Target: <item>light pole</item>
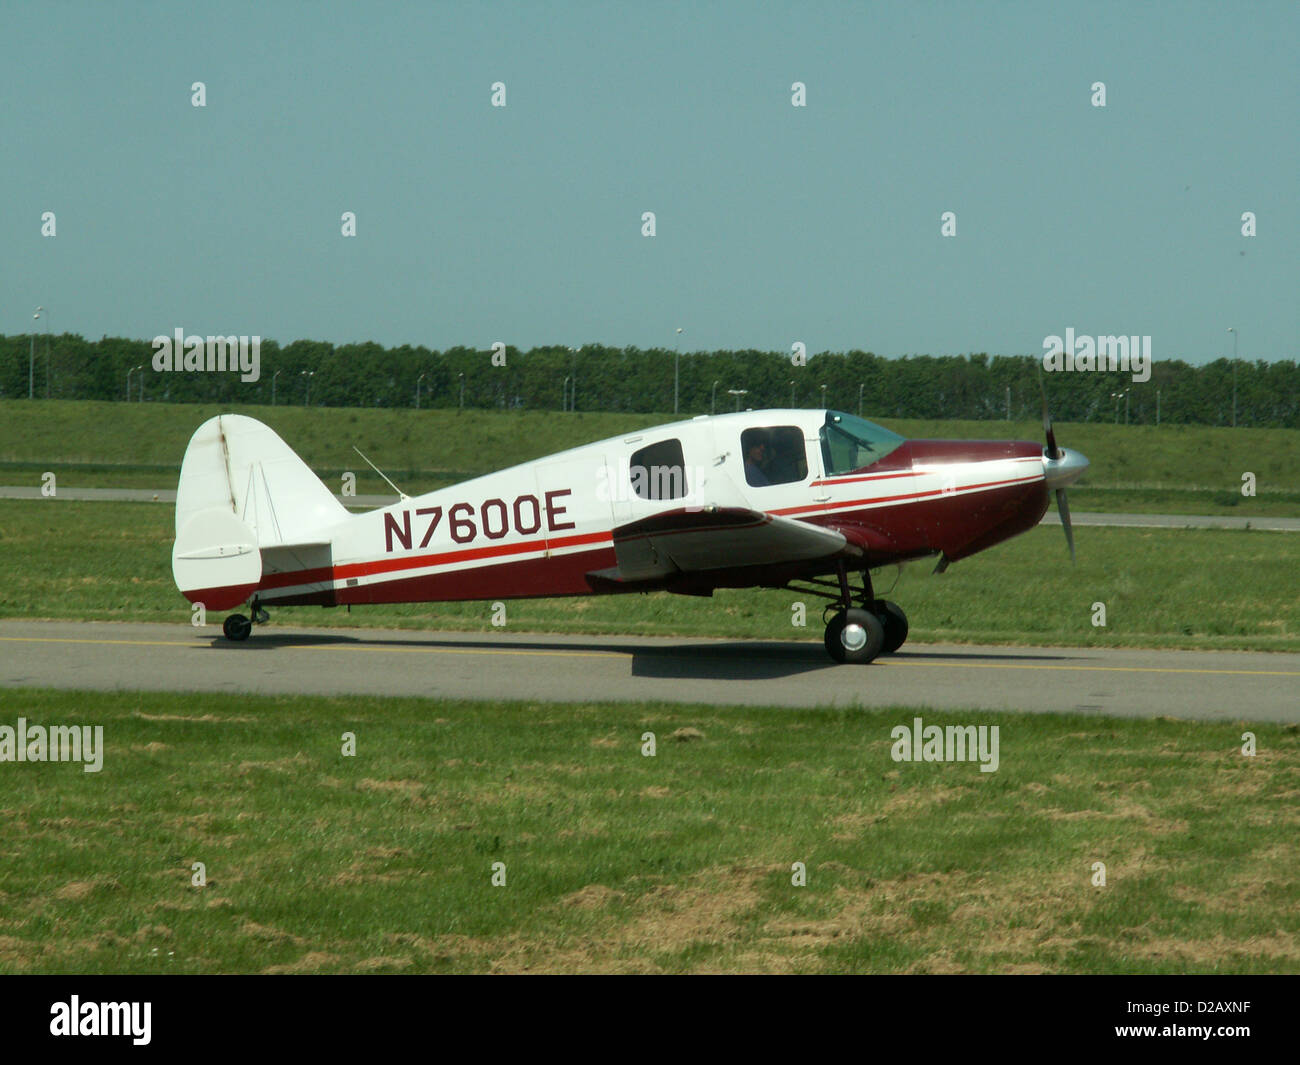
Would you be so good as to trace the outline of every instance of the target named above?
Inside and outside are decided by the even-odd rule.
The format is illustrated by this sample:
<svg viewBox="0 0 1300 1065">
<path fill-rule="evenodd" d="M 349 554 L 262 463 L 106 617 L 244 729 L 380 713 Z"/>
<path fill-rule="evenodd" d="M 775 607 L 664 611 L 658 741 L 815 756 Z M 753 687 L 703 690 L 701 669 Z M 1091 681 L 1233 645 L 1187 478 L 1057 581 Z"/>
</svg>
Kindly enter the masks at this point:
<svg viewBox="0 0 1300 1065">
<path fill-rule="evenodd" d="M 581 348 L 571 348 L 571 359 L 572 383 L 570 393 L 570 410 L 576 413 L 576 357 Z"/>
<path fill-rule="evenodd" d="M 272 402 L 273 408 L 276 404 L 276 380 L 280 373 L 284 372 L 283 369 L 278 369 L 273 373 L 272 388 Z"/>
<path fill-rule="evenodd" d="M 464 372 L 458 372 L 459 384 L 459 410 L 463 411 L 464 401 Z"/>
<path fill-rule="evenodd" d="M 790 396 L 790 406 L 792 410 L 795 405 L 795 380 L 789 382 L 791 391 Z"/>
<path fill-rule="evenodd" d="M 30 336 L 29 367 L 29 399 L 34 399 L 34 350 L 35 328 L 34 326 Z M 40 318 L 39 307 L 37 312 L 33 314 L 33 319 L 36 320 Z"/>
<path fill-rule="evenodd" d="M 426 375 L 425 373 L 421 373 L 417 379 L 417 385 L 415 399 L 415 408 L 420 410 L 420 398 L 421 384 Z"/>
<path fill-rule="evenodd" d="M 126 381 L 126 399 L 128 403 L 130 399 L 130 377 L 135 372 L 142 369 L 141 365 L 128 370 Z"/>
<path fill-rule="evenodd" d="M 562 412 L 567 412 L 569 408 L 569 386 L 571 378 L 567 374 L 563 381 L 562 390 Z"/>
<path fill-rule="evenodd" d="M 715 380 L 712 385 L 711 406 L 711 415 L 716 414 L 716 392 L 719 381 Z"/>
<path fill-rule="evenodd" d="M 1158 427 L 1160 423 L 1161 401 L 1161 391 L 1158 387 L 1157 392 L 1157 401 L 1156 424 Z"/>
<path fill-rule="evenodd" d="M 826 392 L 827 386 L 823 384 L 820 385 L 821 395 L 821 409 L 826 410 Z"/>
<path fill-rule="evenodd" d="M 46 353 L 46 399 L 51 398 L 51 375 L 50 352 L 50 309 L 38 306 L 35 317 L 40 319 L 43 315 L 46 325 L 46 334 L 47 338 Z"/>
<path fill-rule="evenodd" d="M 683 331 L 679 326 L 676 330 L 675 349 L 674 372 L 674 414 L 679 413 L 679 372 L 680 350 L 680 337 Z"/>
<path fill-rule="evenodd" d="M 306 378 L 305 384 L 304 407 L 309 406 L 309 402 L 311 378 L 314 376 L 314 371 L 301 371 L 299 375 Z"/>
<path fill-rule="evenodd" d="M 1009 384 L 1006 388 L 1006 419 L 1009 423 L 1011 419 L 1011 390 Z"/>
<path fill-rule="evenodd" d="M 863 398 L 864 384 L 860 383 L 859 388 L 858 416 L 861 417 L 863 408 Z"/>
<path fill-rule="evenodd" d="M 1227 331 L 1233 335 L 1234 342 L 1233 373 L 1232 414 L 1232 427 L 1236 428 L 1237 420 L 1237 371 L 1238 333 L 1235 327 L 1230 327 Z"/>
<path fill-rule="evenodd" d="M 735 409 L 738 413 L 740 397 L 748 394 L 748 390 L 742 389 L 729 389 L 727 392 L 735 397 Z"/>
<path fill-rule="evenodd" d="M 1111 398 L 1115 399 L 1114 414 L 1114 420 L 1115 424 L 1118 424 L 1118 402 L 1120 398 L 1126 398 L 1128 394 L 1127 390 L 1124 391 L 1111 393 Z M 1126 404 L 1126 425 L 1127 423 L 1127 402 Z"/>
</svg>

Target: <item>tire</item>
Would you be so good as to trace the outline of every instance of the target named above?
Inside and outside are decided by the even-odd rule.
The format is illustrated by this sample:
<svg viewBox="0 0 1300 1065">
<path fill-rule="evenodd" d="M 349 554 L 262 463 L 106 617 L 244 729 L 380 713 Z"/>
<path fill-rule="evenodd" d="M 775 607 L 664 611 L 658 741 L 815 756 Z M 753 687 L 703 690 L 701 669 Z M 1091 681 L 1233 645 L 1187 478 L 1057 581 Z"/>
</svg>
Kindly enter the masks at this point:
<svg viewBox="0 0 1300 1065">
<path fill-rule="evenodd" d="M 851 664 L 865 664 L 870 662 L 880 653 L 884 643 L 884 628 L 879 618 L 867 611 L 854 608 L 836 614 L 827 626 L 825 636 L 825 646 L 832 659 L 837 662 Z"/>
<path fill-rule="evenodd" d="M 902 609 L 895 602 L 884 600 L 877 600 L 875 604 L 877 617 L 881 620 L 884 631 L 884 639 L 881 654 L 890 654 L 898 650 L 906 640 L 909 630 L 908 620 Z"/>
<path fill-rule="evenodd" d="M 226 638 L 234 642 L 240 642 L 248 639 L 252 629 L 252 623 L 246 616 L 236 614 L 227 617 L 223 623 L 223 631 Z"/>
</svg>

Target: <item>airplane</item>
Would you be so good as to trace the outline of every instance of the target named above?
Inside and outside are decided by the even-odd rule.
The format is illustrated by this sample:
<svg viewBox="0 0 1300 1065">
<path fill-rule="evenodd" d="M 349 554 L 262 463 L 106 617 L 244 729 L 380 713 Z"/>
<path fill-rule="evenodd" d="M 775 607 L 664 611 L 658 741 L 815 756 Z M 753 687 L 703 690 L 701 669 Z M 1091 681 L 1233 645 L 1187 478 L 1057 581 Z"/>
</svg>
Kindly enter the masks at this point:
<svg viewBox="0 0 1300 1065">
<path fill-rule="evenodd" d="M 863 664 L 900 649 L 909 626 L 901 606 L 874 595 L 871 570 L 938 555 L 937 571 L 1036 526 L 1054 491 L 1072 560 L 1074 545 L 1065 490 L 1089 468 L 1082 453 L 1057 446 L 1044 394 L 1045 445 L 1012 441 L 909 440 L 865 419 L 836 410 L 768 409 L 695 417 L 591 443 L 369 511 L 350 512 L 271 428 L 247 415 L 221 414 L 201 424 L 186 447 L 178 486 L 172 574 L 186 599 L 221 612 L 249 603 L 251 617 L 237 612 L 224 619 L 223 635 L 238 643 L 269 618 L 267 606 L 326 606 L 578 596 L 657 591 L 709 597 L 719 588 L 765 587 L 824 598 L 825 647 L 834 662 Z"/>
</svg>

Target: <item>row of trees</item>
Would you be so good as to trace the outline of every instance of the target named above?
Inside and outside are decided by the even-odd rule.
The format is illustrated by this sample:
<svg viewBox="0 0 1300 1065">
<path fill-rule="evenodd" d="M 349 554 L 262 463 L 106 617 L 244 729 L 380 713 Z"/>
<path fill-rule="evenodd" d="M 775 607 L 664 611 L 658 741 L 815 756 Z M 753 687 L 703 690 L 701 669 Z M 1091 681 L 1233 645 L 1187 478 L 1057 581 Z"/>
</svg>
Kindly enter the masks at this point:
<svg viewBox="0 0 1300 1065">
<path fill-rule="evenodd" d="M 797 367 L 788 354 L 750 350 L 682 353 L 598 345 L 479 351 L 461 347 L 439 352 L 411 346 L 388 349 L 374 343 L 336 345 L 320 341 L 262 342 L 258 381 L 243 382 L 238 372 L 156 372 L 150 341 L 105 337 L 95 342 L 71 333 L 52 337 L 0 336 L 0 398 L 35 396 L 125 401 L 129 400 L 413 408 L 420 407 L 665 412 L 674 411 L 674 370 L 678 363 L 678 409 L 683 416 L 746 407 L 829 407 L 876 417 L 966 419 L 1033 418 L 1040 411 L 1037 356 L 917 356 L 889 359 L 861 351 L 816 354 Z M 1300 428 L 1300 377 L 1296 361 L 1252 362 L 1221 359 L 1197 367 L 1178 360 L 1154 361 L 1148 382 L 1133 382 L 1131 374 L 1102 371 L 1046 374 L 1054 417 L 1063 421 L 1131 421 L 1231 425 L 1236 425 Z"/>
</svg>

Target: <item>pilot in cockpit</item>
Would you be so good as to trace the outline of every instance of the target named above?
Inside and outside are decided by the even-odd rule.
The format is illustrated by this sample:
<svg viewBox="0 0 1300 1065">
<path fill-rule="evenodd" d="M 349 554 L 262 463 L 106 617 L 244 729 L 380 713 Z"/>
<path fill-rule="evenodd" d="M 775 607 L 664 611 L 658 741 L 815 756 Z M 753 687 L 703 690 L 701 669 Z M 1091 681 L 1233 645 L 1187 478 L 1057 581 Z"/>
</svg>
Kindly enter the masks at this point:
<svg viewBox="0 0 1300 1065">
<path fill-rule="evenodd" d="M 752 486 L 769 486 L 771 482 L 765 471 L 768 455 L 768 441 L 765 434 L 759 431 L 751 430 L 745 434 L 744 466 L 747 483 Z"/>
</svg>

